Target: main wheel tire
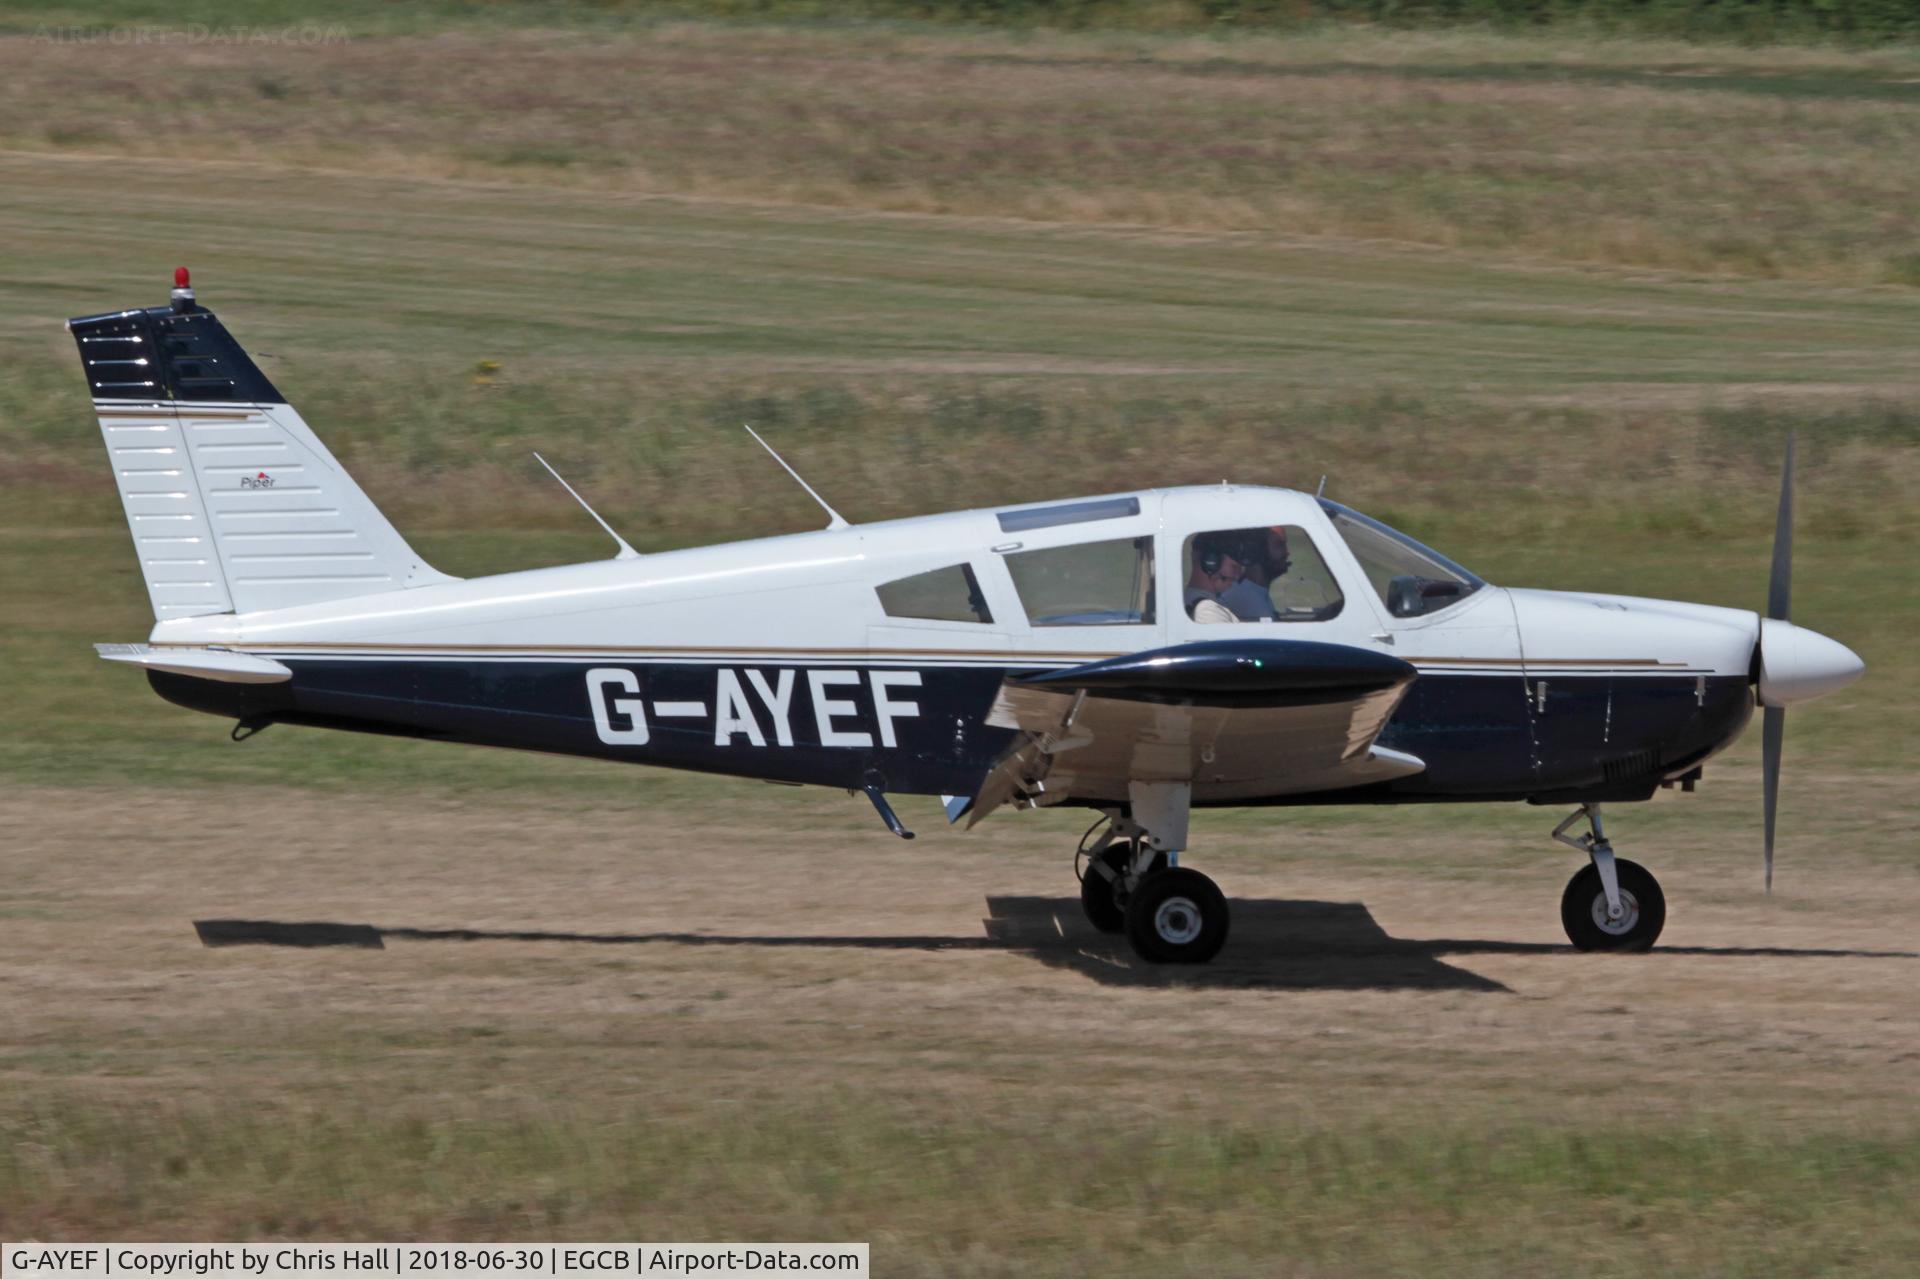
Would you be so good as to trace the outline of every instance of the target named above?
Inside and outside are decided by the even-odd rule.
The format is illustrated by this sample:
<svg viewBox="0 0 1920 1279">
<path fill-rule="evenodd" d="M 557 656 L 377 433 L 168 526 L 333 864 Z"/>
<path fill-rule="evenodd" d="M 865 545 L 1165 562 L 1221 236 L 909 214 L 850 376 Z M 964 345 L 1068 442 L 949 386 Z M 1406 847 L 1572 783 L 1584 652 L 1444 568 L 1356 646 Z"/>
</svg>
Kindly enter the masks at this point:
<svg viewBox="0 0 1920 1279">
<path fill-rule="evenodd" d="M 1123 880 L 1134 855 L 1134 844 L 1127 842 L 1115 842 L 1089 860 L 1081 879 L 1081 899 L 1084 913 L 1089 923 L 1101 933 L 1116 934 L 1125 931 L 1129 896 Z M 1156 854 L 1148 870 L 1148 876 L 1165 869 L 1165 854 Z"/>
<path fill-rule="evenodd" d="M 1212 960 L 1227 939 L 1230 921 L 1228 903 L 1217 886 L 1205 874 L 1177 867 L 1143 878 L 1127 906 L 1127 934 L 1133 949 L 1142 959 L 1155 963 L 1201 964 Z"/>
<path fill-rule="evenodd" d="M 1563 926 L 1573 946 L 1583 951 L 1646 951 L 1652 947 L 1663 929 L 1667 913 L 1664 895 L 1653 875 L 1637 863 L 1617 858 L 1615 864 L 1623 910 L 1620 920 L 1609 920 L 1604 889 L 1598 871 L 1590 863 L 1572 876 L 1564 892 L 1561 905 Z"/>
</svg>

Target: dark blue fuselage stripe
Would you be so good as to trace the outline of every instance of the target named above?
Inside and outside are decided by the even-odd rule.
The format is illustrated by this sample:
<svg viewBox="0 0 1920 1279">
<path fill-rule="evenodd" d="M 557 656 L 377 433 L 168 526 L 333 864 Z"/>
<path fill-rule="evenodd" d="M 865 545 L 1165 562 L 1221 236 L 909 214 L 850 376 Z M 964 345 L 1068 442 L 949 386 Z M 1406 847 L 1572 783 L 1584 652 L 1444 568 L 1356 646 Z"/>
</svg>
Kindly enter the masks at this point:
<svg viewBox="0 0 1920 1279">
<path fill-rule="evenodd" d="M 511 657 L 309 655 L 263 649 L 294 670 L 290 683 L 241 686 L 154 672 L 154 687 L 174 702 L 223 715 L 342 727 L 810 784 L 855 788 L 878 776 L 890 792 L 968 795 L 1018 735 L 983 722 L 1006 675 L 1054 664 L 963 665 L 733 660 L 636 661 L 615 656 Z M 1512 799 L 1591 788 L 1596 794 L 1648 789 L 1674 762 L 1693 760 L 1731 741 L 1751 715 L 1751 693 L 1744 677 L 1685 674 L 1574 674 L 1563 669 L 1543 674 L 1548 689 L 1539 699 L 1520 674 L 1425 672 L 1413 682 L 1378 743 L 1426 760 L 1426 772 L 1369 789 L 1373 799 Z M 1323 802 L 1361 797 L 1335 790 Z"/>
</svg>

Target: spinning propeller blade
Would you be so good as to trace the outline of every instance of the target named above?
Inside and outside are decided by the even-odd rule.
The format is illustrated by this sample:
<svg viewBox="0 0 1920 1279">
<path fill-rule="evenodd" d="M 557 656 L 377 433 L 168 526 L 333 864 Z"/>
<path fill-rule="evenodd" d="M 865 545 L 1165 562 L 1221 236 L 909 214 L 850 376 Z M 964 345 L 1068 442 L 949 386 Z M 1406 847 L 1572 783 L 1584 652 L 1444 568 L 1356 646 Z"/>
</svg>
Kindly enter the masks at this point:
<svg viewBox="0 0 1920 1279">
<path fill-rule="evenodd" d="M 1766 617 L 1786 622 L 1790 610 L 1793 510 L 1792 505 L 1796 439 L 1791 433 L 1788 438 L 1777 516 Z M 1763 715 L 1763 740 L 1764 870 L 1766 892 L 1770 894 L 1772 887 L 1779 778 L 1784 734 L 1785 710 L 1784 706 L 1767 706 Z"/>
<path fill-rule="evenodd" d="M 1795 437 L 1789 434 L 1779 500 L 1766 617 L 1779 620 L 1789 620 L 1791 585 L 1792 534 L 1793 513 L 1792 488 L 1795 461 Z"/>
<path fill-rule="evenodd" d="M 1776 818 L 1785 712 L 1784 707 L 1766 707 L 1763 714 L 1763 769 L 1765 886 L 1770 895 L 1773 876 Z"/>
</svg>

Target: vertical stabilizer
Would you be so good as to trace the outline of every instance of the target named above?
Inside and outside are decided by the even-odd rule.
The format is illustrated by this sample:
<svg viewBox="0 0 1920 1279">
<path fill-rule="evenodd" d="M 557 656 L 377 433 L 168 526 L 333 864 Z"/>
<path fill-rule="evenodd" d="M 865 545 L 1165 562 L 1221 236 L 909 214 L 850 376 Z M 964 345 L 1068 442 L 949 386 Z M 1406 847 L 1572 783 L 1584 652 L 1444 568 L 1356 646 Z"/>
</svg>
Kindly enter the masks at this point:
<svg viewBox="0 0 1920 1279">
<path fill-rule="evenodd" d="M 261 611 L 448 581 L 415 553 L 214 316 L 196 304 L 182 269 L 171 305 L 77 318 L 67 322 L 79 350 L 155 614 L 160 620 L 214 613 Z"/>
</svg>

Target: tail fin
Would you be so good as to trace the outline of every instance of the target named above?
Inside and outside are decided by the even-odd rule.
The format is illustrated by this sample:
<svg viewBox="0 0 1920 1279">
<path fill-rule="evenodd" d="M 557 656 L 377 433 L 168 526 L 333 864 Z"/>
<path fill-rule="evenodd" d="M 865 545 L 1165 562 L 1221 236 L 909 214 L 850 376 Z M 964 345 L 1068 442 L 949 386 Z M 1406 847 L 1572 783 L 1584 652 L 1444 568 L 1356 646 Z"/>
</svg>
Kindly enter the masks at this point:
<svg viewBox="0 0 1920 1279">
<path fill-rule="evenodd" d="M 414 552 L 210 311 L 197 307 L 182 267 L 171 305 L 70 319 L 156 617 L 160 619 L 273 609 L 447 581 Z"/>
</svg>

